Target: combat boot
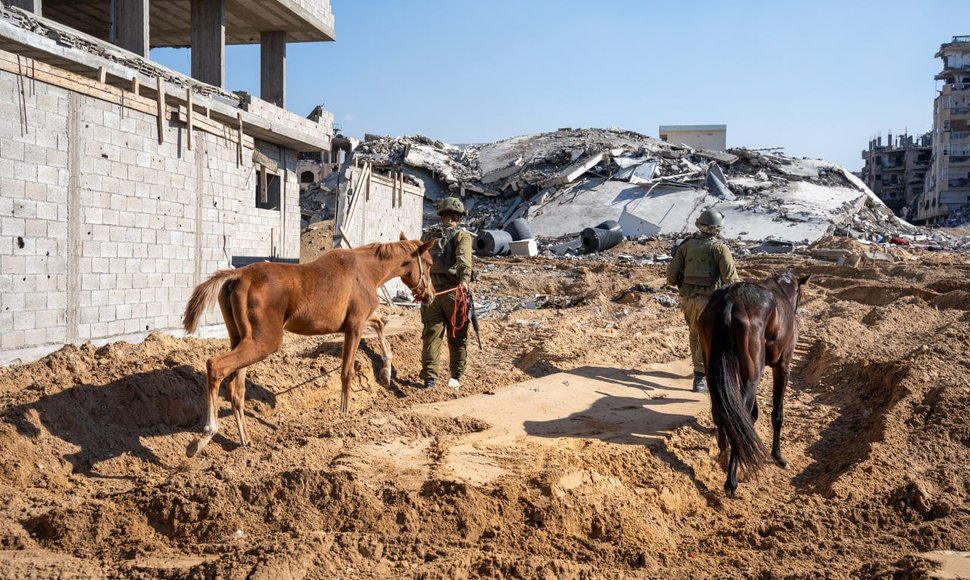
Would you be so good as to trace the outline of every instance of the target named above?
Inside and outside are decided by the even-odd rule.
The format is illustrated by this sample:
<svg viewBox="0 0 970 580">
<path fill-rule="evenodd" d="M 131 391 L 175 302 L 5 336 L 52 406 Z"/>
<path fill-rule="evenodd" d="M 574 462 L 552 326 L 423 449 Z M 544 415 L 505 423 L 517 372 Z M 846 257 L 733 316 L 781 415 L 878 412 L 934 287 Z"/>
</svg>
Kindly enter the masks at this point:
<svg viewBox="0 0 970 580">
<path fill-rule="evenodd" d="M 424 383 L 423 388 L 427 389 L 431 389 L 435 388 L 436 384 L 436 380 L 433 378 L 427 378 L 429 379 L 425 379 Z"/>
<path fill-rule="evenodd" d="M 707 393 L 708 391 L 705 373 L 701 372 L 694 372 L 693 385 L 693 392 L 698 393 Z"/>
</svg>

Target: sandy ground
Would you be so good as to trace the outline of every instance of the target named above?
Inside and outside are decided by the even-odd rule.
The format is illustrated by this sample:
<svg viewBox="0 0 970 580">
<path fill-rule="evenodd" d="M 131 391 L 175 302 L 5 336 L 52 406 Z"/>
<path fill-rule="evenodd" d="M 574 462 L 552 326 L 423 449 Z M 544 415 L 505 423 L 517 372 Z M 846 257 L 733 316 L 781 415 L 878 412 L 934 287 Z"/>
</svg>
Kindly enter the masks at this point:
<svg viewBox="0 0 970 580">
<path fill-rule="evenodd" d="M 185 449 L 201 426 L 206 359 L 228 347 L 225 341 L 154 335 L 141 344 L 68 347 L 34 363 L 0 370 L 0 577 L 267 578 L 819 578 L 923 578 L 944 561 L 955 571 L 966 565 L 970 538 L 970 256 L 944 253 L 912 253 L 912 260 L 845 267 L 791 255 L 740 260 L 741 277 L 760 280 L 783 268 L 814 275 L 799 317 L 803 330 L 786 405 L 783 445 L 791 466 L 742 480 L 737 499 L 725 499 L 707 402 L 688 393 L 686 328 L 678 309 L 661 304 L 663 265 L 639 265 L 636 257 L 665 248 L 623 244 L 602 260 L 505 259 L 479 262 L 478 298 L 500 305 L 482 321 L 483 351 L 472 345 L 470 367 L 461 389 L 418 389 L 420 331 L 414 310 L 385 311 L 393 319 L 394 387 L 385 389 L 375 381 L 379 347 L 370 339 L 358 356 L 350 414 L 339 414 L 339 342 L 289 335 L 281 351 L 249 369 L 246 422 L 253 445 L 240 449 L 227 402 L 222 402 L 220 435 L 196 458 L 185 459 Z M 770 376 L 761 383 L 759 431 L 767 438 Z M 613 298 L 636 283 L 654 289 Z"/>
</svg>

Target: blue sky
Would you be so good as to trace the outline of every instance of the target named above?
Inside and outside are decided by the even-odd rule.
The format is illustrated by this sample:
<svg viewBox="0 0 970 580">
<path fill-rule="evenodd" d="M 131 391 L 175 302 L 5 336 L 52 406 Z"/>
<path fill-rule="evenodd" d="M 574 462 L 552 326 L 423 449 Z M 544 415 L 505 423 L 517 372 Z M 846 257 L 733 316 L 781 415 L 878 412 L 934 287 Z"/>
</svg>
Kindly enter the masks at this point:
<svg viewBox="0 0 970 580">
<path fill-rule="evenodd" d="M 787 154 L 822 158 L 855 169 L 862 167 L 860 152 L 878 134 L 929 131 L 941 60 L 932 55 L 953 36 L 970 34 L 970 0 L 797 1 L 605 0 L 478 0 L 332 0 L 337 42 L 289 44 L 287 56 L 287 109 L 305 115 L 320 102 L 333 113 L 344 134 L 362 138 L 364 132 L 395 135 L 420 133 L 453 143 L 482 142 L 565 127 L 618 127 L 656 136 L 660 124 L 728 124 L 728 146 L 784 147 Z M 227 89 L 259 93 L 259 46 L 227 48 Z M 153 50 L 152 58 L 181 72 L 190 72 L 188 50 Z"/>
</svg>

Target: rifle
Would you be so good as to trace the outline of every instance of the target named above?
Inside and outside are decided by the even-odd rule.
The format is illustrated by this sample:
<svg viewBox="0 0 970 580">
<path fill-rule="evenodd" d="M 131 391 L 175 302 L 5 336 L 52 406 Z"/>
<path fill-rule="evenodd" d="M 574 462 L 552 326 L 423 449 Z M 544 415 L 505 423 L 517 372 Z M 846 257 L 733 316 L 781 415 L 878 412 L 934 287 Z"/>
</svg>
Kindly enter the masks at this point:
<svg viewBox="0 0 970 580">
<path fill-rule="evenodd" d="M 467 291 L 468 307 L 468 312 L 469 318 L 475 331 L 476 337 L 480 351 L 483 350 L 481 340 L 479 323 L 476 311 L 472 290 L 469 287 Z"/>
</svg>

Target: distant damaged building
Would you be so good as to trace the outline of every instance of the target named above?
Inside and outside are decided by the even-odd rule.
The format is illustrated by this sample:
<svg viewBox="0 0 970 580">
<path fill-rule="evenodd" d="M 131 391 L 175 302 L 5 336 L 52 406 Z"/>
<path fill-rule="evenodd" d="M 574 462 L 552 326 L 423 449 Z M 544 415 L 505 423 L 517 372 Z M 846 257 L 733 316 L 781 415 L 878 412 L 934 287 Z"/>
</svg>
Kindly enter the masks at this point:
<svg viewBox="0 0 970 580">
<path fill-rule="evenodd" d="M 870 140 L 868 148 L 862 152 L 864 163 L 862 177 L 868 187 L 898 216 L 906 218 L 912 214 L 917 201 L 923 199 L 926 175 L 929 168 L 932 154 L 932 133 L 928 132 L 918 138 L 904 133 L 895 137 L 890 134 L 885 145 L 881 137 Z"/>
<path fill-rule="evenodd" d="M 660 140 L 675 144 L 683 144 L 695 149 L 704 149 L 718 151 L 726 151 L 726 125 L 660 125 L 659 131 Z"/>
<path fill-rule="evenodd" d="M 933 155 L 931 167 L 926 178 L 926 193 L 917 205 L 915 214 L 912 218 L 915 223 L 935 223 L 970 203 L 970 36 L 954 36 L 951 42 L 942 44 L 935 56 L 943 60 L 943 69 L 935 78 L 944 82 L 934 102 Z"/>
</svg>

